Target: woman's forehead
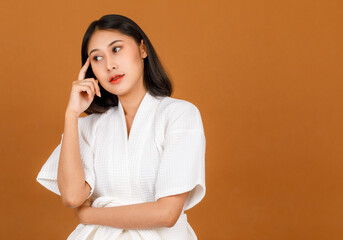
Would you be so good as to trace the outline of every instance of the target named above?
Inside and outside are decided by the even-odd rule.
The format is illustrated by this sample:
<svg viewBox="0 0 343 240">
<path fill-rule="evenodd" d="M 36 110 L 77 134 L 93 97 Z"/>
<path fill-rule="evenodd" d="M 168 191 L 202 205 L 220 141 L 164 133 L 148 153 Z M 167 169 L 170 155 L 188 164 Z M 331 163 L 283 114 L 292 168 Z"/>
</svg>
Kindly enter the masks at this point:
<svg viewBox="0 0 343 240">
<path fill-rule="evenodd" d="M 103 35 L 112 36 L 127 36 L 123 34 L 118 30 L 112 29 L 106 29 L 102 30 L 98 29 L 94 31 L 92 35 L 98 35 L 105 36 Z"/>
<path fill-rule="evenodd" d="M 108 45 L 114 41 L 117 41 L 121 43 L 132 43 L 133 39 L 132 39 L 128 36 L 123 34 L 116 30 L 96 30 L 92 35 L 88 43 L 88 48 L 91 52 L 92 49 L 103 49 L 107 48 Z"/>
</svg>

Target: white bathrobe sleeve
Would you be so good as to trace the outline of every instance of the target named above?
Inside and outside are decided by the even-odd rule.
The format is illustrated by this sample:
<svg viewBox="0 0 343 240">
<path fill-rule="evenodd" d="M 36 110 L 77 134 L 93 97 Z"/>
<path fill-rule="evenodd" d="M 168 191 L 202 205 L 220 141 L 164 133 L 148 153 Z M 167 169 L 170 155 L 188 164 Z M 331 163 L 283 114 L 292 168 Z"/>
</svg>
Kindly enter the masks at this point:
<svg viewBox="0 0 343 240">
<path fill-rule="evenodd" d="M 203 199 L 206 190 L 205 185 L 205 151 L 206 143 L 202 120 L 200 113 L 196 106 L 189 102 L 181 102 L 171 111 L 166 130 L 165 139 L 158 170 L 155 186 L 155 201 L 162 197 L 179 194 L 190 191 L 187 198 L 183 209 L 188 210 L 197 204 Z"/>
<path fill-rule="evenodd" d="M 91 125 L 94 124 L 92 115 L 88 115 L 87 117 L 80 118 L 80 116 L 78 120 L 80 153 L 85 176 L 85 181 L 87 181 L 91 188 L 91 191 L 88 198 L 93 194 L 94 190 L 95 181 L 94 164 L 94 151 L 92 147 L 93 143 L 93 131 L 94 127 Z M 58 167 L 61 147 L 61 145 L 63 138 L 63 133 L 62 135 L 60 143 L 54 150 L 42 167 L 36 179 L 39 183 L 49 190 L 56 194 L 61 195 L 58 187 L 57 178 Z"/>
</svg>

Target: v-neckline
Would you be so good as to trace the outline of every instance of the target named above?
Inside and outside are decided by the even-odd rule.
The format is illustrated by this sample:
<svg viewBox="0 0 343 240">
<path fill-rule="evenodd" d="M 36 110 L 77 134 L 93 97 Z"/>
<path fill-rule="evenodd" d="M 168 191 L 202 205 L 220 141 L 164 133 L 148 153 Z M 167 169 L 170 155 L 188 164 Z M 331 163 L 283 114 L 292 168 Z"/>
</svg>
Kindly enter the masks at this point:
<svg viewBox="0 0 343 240">
<path fill-rule="evenodd" d="M 140 113 L 142 110 L 140 109 L 144 108 L 144 105 L 148 95 L 149 96 L 150 96 L 148 92 L 149 91 L 147 91 L 144 96 L 140 103 L 135 115 L 132 121 L 131 128 L 130 127 L 130 132 L 128 135 L 128 130 L 126 120 L 125 113 L 121 103 L 118 97 L 118 108 L 120 109 L 122 117 L 123 124 L 125 129 L 125 137 L 127 142 L 129 142 L 132 137 L 133 132 L 135 124 L 135 122 L 139 121 L 136 119 L 139 118 Z"/>
</svg>

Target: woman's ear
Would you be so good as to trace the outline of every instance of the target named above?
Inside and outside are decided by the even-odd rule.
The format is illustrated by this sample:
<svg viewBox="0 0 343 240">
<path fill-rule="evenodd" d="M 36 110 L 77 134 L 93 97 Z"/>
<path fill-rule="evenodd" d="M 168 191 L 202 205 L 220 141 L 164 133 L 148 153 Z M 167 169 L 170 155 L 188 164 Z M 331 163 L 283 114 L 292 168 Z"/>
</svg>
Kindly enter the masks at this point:
<svg viewBox="0 0 343 240">
<path fill-rule="evenodd" d="M 147 52 L 146 47 L 143 41 L 143 39 L 141 39 L 140 49 L 141 55 L 141 56 L 145 58 L 146 56 L 147 58 Z"/>
</svg>

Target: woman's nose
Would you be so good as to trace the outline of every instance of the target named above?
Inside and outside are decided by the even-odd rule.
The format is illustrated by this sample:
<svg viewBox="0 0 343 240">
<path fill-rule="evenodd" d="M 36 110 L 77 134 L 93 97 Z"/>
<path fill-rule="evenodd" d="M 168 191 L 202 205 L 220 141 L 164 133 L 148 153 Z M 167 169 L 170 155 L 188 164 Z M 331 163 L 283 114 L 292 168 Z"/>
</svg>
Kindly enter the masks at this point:
<svg viewBox="0 0 343 240">
<path fill-rule="evenodd" d="M 108 65 L 107 69 L 109 70 L 107 71 L 112 71 L 110 70 L 115 69 L 115 66 L 114 65 Z"/>
<path fill-rule="evenodd" d="M 110 57 L 108 57 L 107 66 L 107 70 L 110 71 L 111 71 L 111 70 L 116 68 L 116 66 L 113 59 Z"/>
</svg>

